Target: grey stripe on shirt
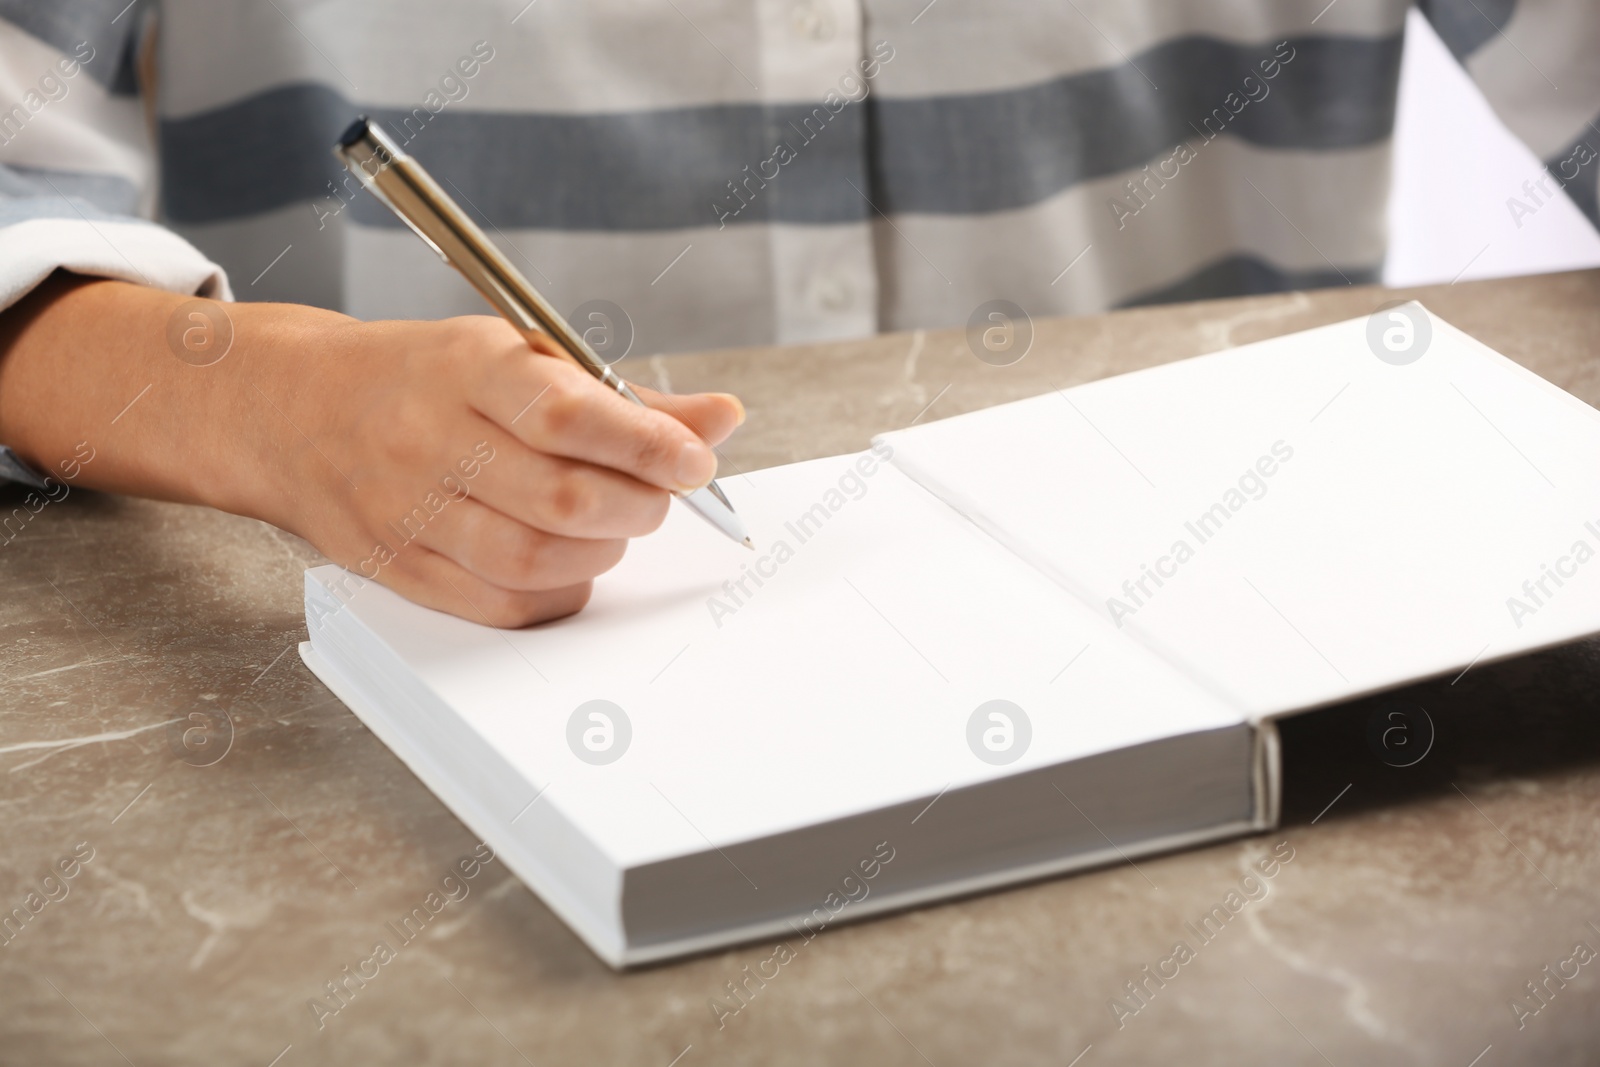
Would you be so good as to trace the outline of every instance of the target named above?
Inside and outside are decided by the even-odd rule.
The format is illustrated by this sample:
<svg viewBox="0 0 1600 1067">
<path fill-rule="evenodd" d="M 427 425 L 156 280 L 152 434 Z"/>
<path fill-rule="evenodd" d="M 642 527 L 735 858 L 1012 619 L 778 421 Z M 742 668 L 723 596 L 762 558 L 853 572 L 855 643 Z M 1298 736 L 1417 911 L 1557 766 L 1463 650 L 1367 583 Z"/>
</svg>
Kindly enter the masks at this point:
<svg viewBox="0 0 1600 1067">
<path fill-rule="evenodd" d="M 847 106 L 821 124 L 808 104 L 760 106 L 736 105 L 597 115 L 564 115 L 445 111 L 421 121 L 411 112 L 385 108 L 369 109 L 442 181 L 450 181 L 500 227 L 615 231 L 683 228 L 718 222 L 712 203 L 725 199 L 737 207 L 726 184 L 771 155 L 775 140 L 784 137 L 801 147 L 794 162 L 783 169 L 783 196 L 761 196 L 736 220 L 820 223 L 863 220 L 867 212 L 842 179 L 864 185 L 863 120 L 858 104 Z M 214 222 L 327 198 L 345 176 L 326 150 L 357 110 L 329 86 L 301 86 L 277 89 L 190 119 L 162 121 L 159 137 L 165 171 L 162 201 L 168 218 L 181 223 Z M 400 220 L 362 197 L 355 218 L 364 225 L 402 227 Z"/>
<path fill-rule="evenodd" d="M 1424 11 L 1440 37 L 1458 59 L 1464 59 L 1502 31 L 1511 18 L 1517 6 L 1516 0 L 1418 0 L 1418 6 Z"/>
<path fill-rule="evenodd" d="M 1543 161 L 1545 168 L 1554 180 L 1596 227 L 1600 229 L 1600 114 L 1596 114 L 1587 127 L 1572 143 Z"/>
<path fill-rule="evenodd" d="M 1083 181 L 1136 166 L 1178 143 L 1221 128 L 1250 143 L 1281 148 L 1341 148 L 1374 143 L 1391 135 L 1401 37 L 1309 37 L 1276 46 L 1239 46 L 1201 37 L 1167 43 L 1125 65 L 999 92 L 920 99 L 868 97 L 833 114 L 819 104 L 730 105 L 586 115 L 372 109 L 437 176 L 451 181 L 500 227 L 614 231 L 698 227 L 741 205 L 726 183 L 755 180 L 749 205 L 728 223 L 855 223 L 870 213 L 857 191 L 868 186 L 861 159 L 868 126 L 873 130 L 873 201 L 886 212 L 983 213 L 1033 204 Z M 272 90 L 194 117 L 161 122 L 166 216 L 182 223 L 217 222 L 325 197 L 343 175 L 324 150 L 357 110 L 331 86 L 295 85 Z M 767 193 L 756 169 L 782 141 L 796 153 Z M 392 214 L 361 200 L 354 218 L 364 225 L 402 226 Z M 1261 63 L 1272 63 L 1276 76 L 1262 78 Z M 1243 102 L 1236 116 L 1225 101 Z"/>
<path fill-rule="evenodd" d="M 1284 46 L 1238 46 L 1200 37 L 1166 43 L 1126 65 L 1023 88 L 974 96 L 876 101 L 875 184 L 886 212 L 983 213 L 1034 204 L 1085 180 L 1133 169 L 1183 142 L 1209 138 L 1219 131 L 1262 147 L 1331 149 L 1368 145 L 1391 136 L 1401 39 L 1398 35 L 1374 39 L 1314 37 L 1285 42 Z M 1272 63 L 1274 78 L 1262 78 L 1262 62 Z"/>
</svg>

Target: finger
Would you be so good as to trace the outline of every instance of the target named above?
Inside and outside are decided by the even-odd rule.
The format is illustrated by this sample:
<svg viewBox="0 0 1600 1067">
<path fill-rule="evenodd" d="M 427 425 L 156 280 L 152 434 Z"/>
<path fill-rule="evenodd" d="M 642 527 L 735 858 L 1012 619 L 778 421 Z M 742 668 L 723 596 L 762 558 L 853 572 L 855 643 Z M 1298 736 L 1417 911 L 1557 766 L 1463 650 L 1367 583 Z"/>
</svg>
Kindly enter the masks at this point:
<svg viewBox="0 0 1600 1067">
<path fill-rule="evenodd" d="M 661 525 L 672 499 L 666 491 L 613 470 L 535 451 L 499 427 L 483 419 L 480 432 L 493 446 L 494 461 L 483 464 L 477 479 L 468 485 L 472 497 L 524 525 L 569 538 L 612 539 L 644 536 Z"/>
<path fill-rule="evenodd" d="M 585 581 L 562 587 L 534 591 L 512 590 L 489 583 L 448 558 L 420 544 L 413 546 L 378 573 L 377 580 L 413 602 L 486 625 L 505 628 L 523 627 L 573 614 L 585 607 L 592 592 L 592 582 Z"/>
<path fill-rule="evenodd" d="M 715 473 L 716 459 L 712 449 L 681 421 L 661 412 L 629 401 L 569 363 L 527 352 L 522 358 L 505 361 L 473 389 L 472 404 L 480 412 L 537 451 L 616 470 L 646 483 L 674 491 L 689 491 L 708 483 Z"/>
<path fill-rule="evenodd" d="M 424 528 L 418 541 L 490 584 L 511 591 L 532 591 L 561 588 L 589 580 L 617 565 L 626 549 L 625 539 L 589 539 L 564 537 L 529 527 L 476 500 L 469 498 L 452 503 Z"/>
<path fill-rule="evenodd" d="M 703 439 L 713 445 L 721 444 L 745 421 L 746 413 L 741 401 L 735 395 L 723 393 L 675 394 L 664 393 L 634 384 L 633 389 L 650 407 L 668 414 L 681 421 Z"/>
</svg>

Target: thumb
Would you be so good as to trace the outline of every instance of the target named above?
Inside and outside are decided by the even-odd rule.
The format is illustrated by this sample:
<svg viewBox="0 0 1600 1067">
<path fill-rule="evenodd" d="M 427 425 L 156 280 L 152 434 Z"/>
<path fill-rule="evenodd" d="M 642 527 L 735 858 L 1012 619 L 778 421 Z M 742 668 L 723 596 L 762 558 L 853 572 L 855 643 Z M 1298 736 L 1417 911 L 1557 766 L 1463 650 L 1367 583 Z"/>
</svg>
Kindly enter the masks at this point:
<svg viewBox="0 0 1600 1067">
<path fill-rule="evenodd" d="M 668 394 L 633 384 L 634 392 L 650 407 L 676 418 L 709 443 L 715 446 L 727 439 L 745 420 L 746 414 L 743 406 L 737 397 L 724 393 Z"/>
</svg>

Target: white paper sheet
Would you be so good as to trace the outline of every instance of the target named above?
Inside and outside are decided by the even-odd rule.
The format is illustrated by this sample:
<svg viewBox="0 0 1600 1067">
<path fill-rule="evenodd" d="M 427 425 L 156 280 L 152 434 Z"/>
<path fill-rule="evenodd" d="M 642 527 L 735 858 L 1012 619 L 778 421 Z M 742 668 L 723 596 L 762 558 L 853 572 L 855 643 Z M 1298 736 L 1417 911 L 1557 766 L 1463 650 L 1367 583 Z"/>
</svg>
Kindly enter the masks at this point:
<svg viewBox="0 0 1600 1067">
<path fill-rule="evenodd" d="M 1432 340 L 1421 358 L 1405 366 L 1383 362 L 1369 346 L 1366 320 L 1356 320 L 1116 378 L 888 435 L 897 465 L 951 502 L 1084 602 L 1224 697 L 1258 716 L 1284 713 L 1600 631 L 1600 413 L 1432 316 Z"/>
</svg>

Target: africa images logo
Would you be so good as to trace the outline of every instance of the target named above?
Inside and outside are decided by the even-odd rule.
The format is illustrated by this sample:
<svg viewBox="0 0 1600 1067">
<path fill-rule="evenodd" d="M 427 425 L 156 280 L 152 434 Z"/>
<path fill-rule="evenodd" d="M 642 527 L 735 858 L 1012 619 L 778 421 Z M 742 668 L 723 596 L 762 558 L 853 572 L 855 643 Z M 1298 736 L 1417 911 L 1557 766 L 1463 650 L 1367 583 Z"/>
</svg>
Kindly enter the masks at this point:
<svg viewBox="0 0 1600 1067">
<path fill-rule="evenodd" d="M 579 760 L 591 765 L 600 766 L 616 762 L 628 751 L 632 737 L 631 719 L 619 705 L 605 699 L 594 699 L 579 705 L 569 716 L 565 730 L 568 747 Z"/>
</svg>

